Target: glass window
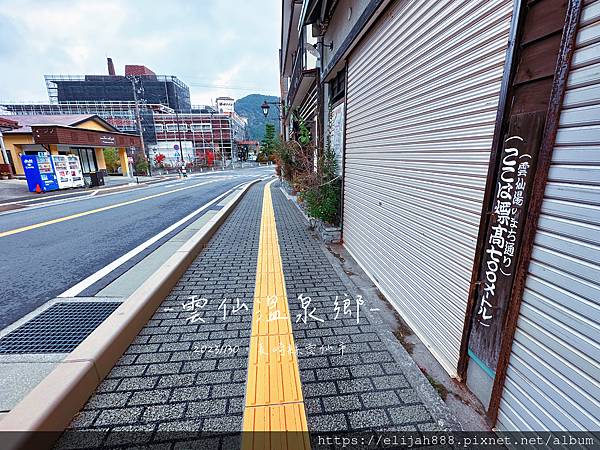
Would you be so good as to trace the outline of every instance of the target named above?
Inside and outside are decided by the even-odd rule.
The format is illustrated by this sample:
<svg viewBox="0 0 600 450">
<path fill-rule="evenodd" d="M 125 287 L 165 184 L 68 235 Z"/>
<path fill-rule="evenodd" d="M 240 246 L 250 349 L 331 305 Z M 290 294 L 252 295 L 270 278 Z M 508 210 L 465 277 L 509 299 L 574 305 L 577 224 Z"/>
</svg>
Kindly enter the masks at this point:
<svg viewBox="0 0 600 450">
<path fill-rule="evenodd" d="M 203 123 L 201 124 L 193 124 L 192 127 L 192 131 L 197 132 L 209 132 L 213 129 L 212 128 L 210 123 Z"/>
<path fill-rule="evenodd" d="M 77 148 L 72 150 L 79 158 L 81 162 L 82 170 L 83 173 L 87 173 L 94 172 L 98 170 L 96 162 L 95 154 L 94 149 L 90 148 Z"/>
</svg>

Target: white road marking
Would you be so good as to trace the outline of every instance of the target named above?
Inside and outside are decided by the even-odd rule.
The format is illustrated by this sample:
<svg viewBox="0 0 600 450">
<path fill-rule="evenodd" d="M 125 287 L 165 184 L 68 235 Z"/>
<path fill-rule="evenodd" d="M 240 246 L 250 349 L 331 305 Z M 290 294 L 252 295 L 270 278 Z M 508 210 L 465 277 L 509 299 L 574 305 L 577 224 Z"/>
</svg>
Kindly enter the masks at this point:
<svg viewBox="0 0 600 450">
<path fill-rule="evenodd" d="M 53 206 L 71 203 L 89 199 L 99 193 L 99 192 L 103 194 L 98 197 L 102 198 L 114 195 L 129 193 L 142 192 L 148 189 L 151 189 L 156 187 L 165 188 L 171 187 L 180 183 L 171 184 L 153 183 L 155 184 L 146 185 L 134 190 L 124 190 L 122 191 L 103 193 L 107 190 L 97 190 L 90 194 L 79 196 L 72 198 L 53 200 L 30 206 L 24 209 L 19 209 L 0 212 L 0 216 L 5 215 L 16 214 L 42 208 L 50 206 Z M 206 184 L 206 182 L 197 184 L 197 186 Z M 212 178 L 209 182 L 213 182 Z"/>
<path fill-rule="evenodd" d="M 153 237 L 141 244 L 103 268 L 70 288 L 58 296 L 59 298 L 74 297 L 93 284 L 156 242 L 169 233 L 225 197 L 244 184 L 243 183 L 232 188 L 204 205 L 162 231 Z"/>
</svg>

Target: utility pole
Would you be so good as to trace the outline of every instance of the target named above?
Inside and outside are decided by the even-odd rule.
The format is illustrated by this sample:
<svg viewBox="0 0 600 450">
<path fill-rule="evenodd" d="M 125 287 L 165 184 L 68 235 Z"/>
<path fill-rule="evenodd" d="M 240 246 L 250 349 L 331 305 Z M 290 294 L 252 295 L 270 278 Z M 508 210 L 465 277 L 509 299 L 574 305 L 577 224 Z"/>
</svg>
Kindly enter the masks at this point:
<svg viewBox="0 0 600 450">
<path fill-rule="evenodd" d="M 140 111 L 139 106 L 137 92 L 137 87 L 136 82 L 137 80 L 135 76 L 130 76 L 129 78 L 132 84 L 133 91 L 136 121 L 142 148 L 143 153 L 147 159 L 148 165 L 148 172 L 150 176 L 152 175 L 151 166 L 151 162 L 149 156 L 149 154 L 146 149 L 144 140 L 143 135 L 143 131 L 141 123 Z"/>
<path fill-rule="evenodd" d="M 179 101 L 178 96 L 177 87 L 174 82 L 173 84 L 176 97 L 177 106 L 175 109 L 176 118 L 177 132 L 180 151 L 181 161 L 183 166 L 185 166 L 185 163 L 183 150 L 180 131 L 179 119 L 179 115 L 178 111 L 179 107 Z"/>
</svg>

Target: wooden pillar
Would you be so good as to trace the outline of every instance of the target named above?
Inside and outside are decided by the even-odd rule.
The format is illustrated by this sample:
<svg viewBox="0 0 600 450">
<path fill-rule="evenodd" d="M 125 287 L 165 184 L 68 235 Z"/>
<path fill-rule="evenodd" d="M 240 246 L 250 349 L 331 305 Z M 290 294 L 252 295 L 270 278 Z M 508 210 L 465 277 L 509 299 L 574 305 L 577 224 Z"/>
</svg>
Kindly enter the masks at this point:
<svg viewBox="0 0 600 450">
<path fill-rule="evenodd" d="M 96 159 L 98 166 L 98 170 L 100 171 L 104 171 L 106 174 L 106 165 L 103 148 L 94 148 L 95 152 Z"/>
</svg>

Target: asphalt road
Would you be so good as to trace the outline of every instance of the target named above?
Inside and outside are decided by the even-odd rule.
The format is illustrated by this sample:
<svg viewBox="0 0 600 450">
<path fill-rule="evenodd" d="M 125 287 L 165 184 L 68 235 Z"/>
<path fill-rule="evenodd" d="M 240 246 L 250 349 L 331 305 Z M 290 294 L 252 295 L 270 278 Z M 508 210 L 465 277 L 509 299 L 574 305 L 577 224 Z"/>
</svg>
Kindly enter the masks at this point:
<svg viewBox="0 0 600 450">
<path fill-rule="evenodd" d="M 220 172 L 179 180 L 171 180 L 122 192 L 114 192 L 70 199 L 47 205 L 39 205 L 29 208 L 0 214 L 0 330 L 4 328 L 97 271 L 221 194 L 241 183 L 273 174 L 273 167 Z M 2 235 L 12 230 L 19 230 L 16 234 Z"/>
</svg>

